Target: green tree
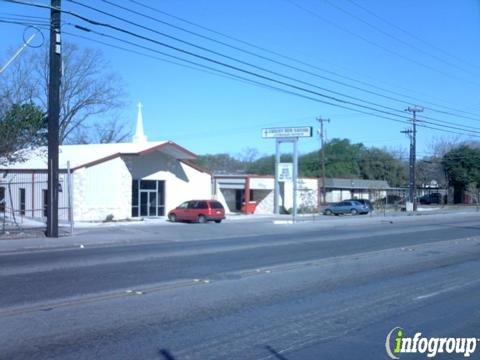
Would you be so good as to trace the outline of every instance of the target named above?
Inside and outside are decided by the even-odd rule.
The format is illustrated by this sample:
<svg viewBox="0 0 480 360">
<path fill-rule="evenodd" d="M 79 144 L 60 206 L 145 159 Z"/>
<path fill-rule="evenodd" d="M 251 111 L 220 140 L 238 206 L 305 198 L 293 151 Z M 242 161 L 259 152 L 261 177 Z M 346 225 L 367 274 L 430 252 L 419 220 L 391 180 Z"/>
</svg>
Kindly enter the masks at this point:
<svg viewBox="0 0 480 360">
<path fill-rule="evenodd" d="M 406 181 L 406 170 L 405 163 L 392 153 L 386 150 L 377 148 L 367 148 L 361 143 L 352 143 L 347 139 L 334 139 L 325 145 L 326 173 L 326 177 L 336 177 L 345 178 L 349 177 L 376 180 L 386 180 L 393 186 L 397 186 L 404 185 Z M 321 176 L 321 151 L 315 151 L 302 156 L 299 161 L 299 171 L 302 176 L 318 177 Z"/>
<path fill-rule="evenodd" d="M 361 154 L 365 148 L 363 144 L 359 143 L 353 144 L 347 139 L 333 139 L 325 145 L 326 169 L 326 177 L 339 177 L 343 178 L 350 177 L 360 177 L 361 173 L 358 159 L 360 158 Z"/>
<path fill-rule="evenodd" d="M 473 148 L 467 145 L 462 145 L 445 154 L 443 158 L 442 163 L 448 178 L 450 185 L 454 187 L 457 190 L 464 191 L 473 185 L 476 189 L 480 188 L 480 149 Z"/>
<path fill-rule="evenodd" d="M 364 145 L 360 143 L 352 144 L 349 139 L 341 139 L 335 138 L 325 144 L 325 159 L 326 177 L 360 177 L 360 169 L 358 160 L 364 148 Z M 315 151 L 299 157 L 299 172 L 301 176 L 316 177 L 321 176 L 321 151 Z"/>
<path fill-rule="evenodd" d="M 325 145 L 326 177 L 357 178 L 383 180 L 387 180 L 391 185 L 396 186 L 404 185 L 406 181 L 406 171 L 405 164 L 397 157 L 386 150 L 375 148 L 366 148 L 362 143 L 352 143 L 347 139 L 333 139 Z M 197 160 L 198 164 L 215 172 L 234 173 L 244 173 L 262 175 L 274 175 L 275 159 L 274 155 L 265 156 L 255 159 L 259 152 L 246 149 L 246 156 L 241 156 L 241 161 L 227 154 L 207 155 L 200 156 Z M 299 156 L 299 176 L 310 177 L 321 177 L 321 161 L 320 152 L 318 150 Z M 292 154 L 281 154 L 281 162 L 292 162 Z"/>
<path fill-rule="evenodd" d="M 359 164 L 361 177 L 364 179 L 377 180 L 386 180 L 392 186 L 400 186 L 406 183 L 406 177 L 405 166 L 401 161 L 385 150 L 377 148 L 369 148 L 367 149 L 363 149 L 359 155 Z"/>
<path fill-rule="evenodd" d="M 250 174 L 265 175 L 274 175 L 275 171 L 275 158 L 274 154 L 269 156 L 264 156 L 248 164 L 247 163 L 246 172 Z M 281 162 L 292 162 L 292 156 L 289 154 L 281 154 L 280 159 Z"/>
<path fill-rule="evenodd" d="M 33 104 L 29 103 L 20 105 L 16 104 L 12 105 L 6 112 L 0 115 L 0 162 L 3 164 L 10 162 L 24 160 L 19 150 L 27 148 L 32 148 L 46 144 L 46 120 L 44 115 L 40 109 Z"/>
<path fill-rule="evenodd" d="M 300 155 L 299 164 L 299 175 L 307 177 L 321 177 L 321 156 L 320 151 L 314 151 L 301 156 Z"/>
</svg>

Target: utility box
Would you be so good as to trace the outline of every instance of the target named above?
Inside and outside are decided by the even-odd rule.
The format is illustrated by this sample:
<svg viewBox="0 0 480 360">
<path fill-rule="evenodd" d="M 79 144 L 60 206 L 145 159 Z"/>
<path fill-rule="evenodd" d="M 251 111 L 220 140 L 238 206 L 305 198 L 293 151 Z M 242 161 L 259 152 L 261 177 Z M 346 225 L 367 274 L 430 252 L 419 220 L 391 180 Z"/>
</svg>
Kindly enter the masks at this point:
<svg viewBox="0 0 480 360">
<path fill-rule="evenodd" d="M 407 201 L 406 204 L 406 211 L 409 212 L 413 212 L 414 210 L 413 202 Z"/>
<path fill-rule="evenodd" d="M 256 208 L 256 201 L 251 201 L 247 203 L 244 202 L 242 205 L 241 212 L 245 214 L 252 214 L 255 212 Z"/>
</svg>

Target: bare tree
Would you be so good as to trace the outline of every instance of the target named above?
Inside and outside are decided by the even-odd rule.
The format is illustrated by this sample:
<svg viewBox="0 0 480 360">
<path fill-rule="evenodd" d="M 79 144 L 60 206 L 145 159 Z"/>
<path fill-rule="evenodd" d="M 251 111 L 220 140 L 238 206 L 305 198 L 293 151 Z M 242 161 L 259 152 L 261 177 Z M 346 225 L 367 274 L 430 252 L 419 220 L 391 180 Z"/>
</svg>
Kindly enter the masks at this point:
<svg viewBox="0 0 480 360">
<path fill-rule="evenodd" d="M 131 135 L 127 129 L 125 123 L 121 123 L 113 119 L 111 119 L 101 125 L 95 124 L 92 128 L 86 129 L 82 127 L 78 127 L 71 135 L 71 143 L 77 144 L 100 143 L 116 143 L 126 141 Z"/>
<path fill-rule="evenodd" d="M 243 161 L 241 162 L 251 163 L 258 159 L 260 156 L 260 154 L 258 150 L 254 148 L 250 147 L 246 147 L 242 149 L 240 153 L 235 156 L 238 160 Z"/>
<path fill-rule="evenodd" d="M 64 43 L 62 57 L 62 74 L 60 94 L 60 120 L 59 139 L 60 143 L 94 142 L 99 139 L 99 133 L 103 141 L 116 142 L 126 138 L 129 134 L 124 123 L 117 118 L 113 120 L 109 115 L 112 111 L 123 106 L 124 95 L 119 76 L 111 71 L 108 63 L 99 50 L 87 49 L 80 49 L 76 44 Z M 3 102 L 11 104 L 19 104 L 27 102 L 35 103 L 46 112 L 48 101 L 48 57 L 47 48 L 36 51 L 32 48 L 30 53 L 18 59 L 0 80 L 0 96 Z"/>
<path fill-rule="evenodd" d="M 451 150 L 461 145 L 463 142 L 460 135 L 455 136 L 441 137 L 437 137 L 433 138 L 429 145 L 431 152 L 431 157 L 437 158 L 441 158 L 447 153 Z"/>
</svg>

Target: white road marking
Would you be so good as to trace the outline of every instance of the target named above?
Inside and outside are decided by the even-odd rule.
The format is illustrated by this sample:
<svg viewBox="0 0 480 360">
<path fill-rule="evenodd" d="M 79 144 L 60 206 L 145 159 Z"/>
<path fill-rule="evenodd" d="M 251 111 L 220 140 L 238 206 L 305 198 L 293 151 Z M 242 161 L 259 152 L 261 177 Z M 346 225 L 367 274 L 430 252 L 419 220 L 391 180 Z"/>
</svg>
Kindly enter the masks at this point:
<svg viewBox="0 0 480 360">
<path fill-rule="evenodd" d="M 413 299 L 415 300 L 421 300 L 429 298 L 448 292 L 462 288 L 480 282 L 480 279 L 472 281 L 466 283 L 453 286 L 434 292 L 418 296 Z"/>
</svg>

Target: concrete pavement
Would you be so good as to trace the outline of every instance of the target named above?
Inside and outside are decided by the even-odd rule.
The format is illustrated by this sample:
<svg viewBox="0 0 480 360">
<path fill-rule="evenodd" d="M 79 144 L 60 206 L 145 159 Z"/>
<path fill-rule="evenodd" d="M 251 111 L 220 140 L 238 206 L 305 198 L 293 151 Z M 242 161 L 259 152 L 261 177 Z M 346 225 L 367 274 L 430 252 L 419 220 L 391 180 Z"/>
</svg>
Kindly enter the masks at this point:
<svg viewBox="0 0 480 360">
<path fill-rule="evenodd" d="M 412 215 L 401 213 L 385 214 L 376 211 L 373 215 L 347 216 L 299 215 L 296 224 L 291 224 L 291 215 L 253 215 L 249 216 L 235 215 L 228 216 L 222 224 L 203 224 L 171 223 L 164 219 L 149 219 L 145 221 L 86 224 L 75 229 L 74 234 L 70 235 L 66 228 L 60 233 L 64 234 L 58 238 L 54 239 L 43 236 L 33 236 L 9 238 L 0 238 L 0 252 L 25 251 L 58 248 L 77 248 L 89 246 L 105 246 L 117 244 L 126 244 L 169 241 L 198 240 L 233 236 L 237 236 L 239 229 L 243 229 L 242 235 L 255 234 L 272 234 L 286 232 L 294 232 L 298 228 L 331 228 L 347 226 L 365 226 L 379 224 L 384 224 L 438 221 L 450 221 L 480 218 L 480 214 L 473 208 L 466 210 L 423 212 Z M 190 236 L 190 227 L 195 227 L 195 237 Z"/>
<path fill-rule="evenodd" d="M 410 334 L 418 330 L 430 336 L 478 336 L 480 317 L 478 310 L 480 255 L 480 221 L 476 215 L 447 217 L 419 216 L 384 222 L 365 218 L 346 217 L 323 223 L 307 222 L 291 225 L 275 225 L 270 222 L 234 222 L 217 225 L 177 224 L 100 229 L 76 236 L 93 239 L 90 246 L 16 251 L 0 254 L 0 358 L 77 359 L 266 359 L 385 359 L 385 336 L 394 326 L 401 326 Z M 94 238 L 100 235 L 111 238 L 111 242 L 98 244 Z"/>
</svg>

